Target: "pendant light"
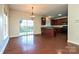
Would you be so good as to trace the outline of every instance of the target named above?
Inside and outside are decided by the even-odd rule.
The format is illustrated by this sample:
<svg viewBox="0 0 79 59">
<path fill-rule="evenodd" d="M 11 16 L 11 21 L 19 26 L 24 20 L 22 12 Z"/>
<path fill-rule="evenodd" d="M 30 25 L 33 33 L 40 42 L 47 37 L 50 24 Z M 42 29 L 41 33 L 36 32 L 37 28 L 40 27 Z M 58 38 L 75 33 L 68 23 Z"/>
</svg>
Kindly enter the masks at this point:
<svg viewBox="0 0 79 59">
<path fill-rule="evenodd" d="M 32 7 L 32 13 L 30 17 L 33 18 L 35 17 L 33 11 L 34 7 Z"/>
</svg>

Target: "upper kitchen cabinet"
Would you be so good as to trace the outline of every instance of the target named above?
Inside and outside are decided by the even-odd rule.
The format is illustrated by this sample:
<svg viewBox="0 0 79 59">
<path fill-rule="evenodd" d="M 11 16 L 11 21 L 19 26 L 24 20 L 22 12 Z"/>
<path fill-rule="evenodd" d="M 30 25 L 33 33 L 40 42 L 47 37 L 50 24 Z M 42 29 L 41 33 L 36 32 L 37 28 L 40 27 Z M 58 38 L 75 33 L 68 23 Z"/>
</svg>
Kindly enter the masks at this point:
<svg viewBox="0 0 79 59">
<path fill-rule="evenodd" d="M 68 23 L 67 18 L 68 17 L 59 17 L 61 18 L 51 19 L 51 25 L 67 25 L 67 21 Z"/>
<path fill-rule="evenodd" d="M 55 22 L 54 17 L 53 19 L 52 17 L 50 21 L 52 26 L 53 24 L 54 26 Z"/>
<path fill-rule="evenodd" d="M 46 18 L 45 17 L 41 17 L 41 25 L 46 25 Z"/>
</svg>

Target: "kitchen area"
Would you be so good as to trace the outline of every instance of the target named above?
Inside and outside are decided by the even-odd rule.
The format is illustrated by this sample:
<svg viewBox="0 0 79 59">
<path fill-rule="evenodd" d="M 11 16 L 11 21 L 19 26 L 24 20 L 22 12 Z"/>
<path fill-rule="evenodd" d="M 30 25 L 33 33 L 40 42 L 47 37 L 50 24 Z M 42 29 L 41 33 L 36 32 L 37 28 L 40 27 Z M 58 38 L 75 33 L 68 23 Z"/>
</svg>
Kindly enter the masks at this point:
<svg viewBox="0 0 79 59">
<path fill-rule="evenodd" d="M 62 33 L 67 34 L 68 28 L 67 30 L 68 26 L 67 16 L 63 16 L 63 17 L 54 18 L 46 17 L 41 17 L 41 34 L 46 37 L 46 36 L 49 37 L 56 37 L 58 33 Z"/>
</svg>

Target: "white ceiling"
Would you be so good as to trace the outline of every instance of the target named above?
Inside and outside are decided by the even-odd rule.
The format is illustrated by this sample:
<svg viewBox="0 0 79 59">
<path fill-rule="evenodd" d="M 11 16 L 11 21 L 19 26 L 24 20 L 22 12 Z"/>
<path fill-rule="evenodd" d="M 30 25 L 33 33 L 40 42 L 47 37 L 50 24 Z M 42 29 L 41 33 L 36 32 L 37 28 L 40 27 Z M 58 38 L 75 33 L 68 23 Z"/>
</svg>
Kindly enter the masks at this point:
<svg viewBox="0 0 79 59">
<path fill-rule="evenodd" d="M 39 15 L 51 16 L 56 17 L 59 15 L 57 14 L 62 14 L 62 16 L 67 16 L 68 10 L 67 4 L 11 4 L 10 3 L 9 8 L 12 9 L 19 11 L 22 11 L 27 13 L 31 13 L 32 11 L 32 6 L 34 7 L 34 11 L 33 9 L 34 14 Z"/>
</svg>

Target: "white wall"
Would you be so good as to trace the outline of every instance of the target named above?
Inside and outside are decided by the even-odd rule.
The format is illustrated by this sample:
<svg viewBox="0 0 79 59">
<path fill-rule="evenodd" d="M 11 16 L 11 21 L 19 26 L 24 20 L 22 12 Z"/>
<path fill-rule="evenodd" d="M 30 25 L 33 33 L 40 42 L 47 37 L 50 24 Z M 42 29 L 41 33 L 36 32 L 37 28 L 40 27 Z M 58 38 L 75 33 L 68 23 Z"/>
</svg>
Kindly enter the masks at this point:
<svg viewBox="0 0 79 59">
<path fill-rule="evenodd" d="M 47 16 L 46 18 L 46 26 L 51 26 L 51 23 L 49 18 Z"/>
<path fill-rule="evenodd" d="M 0 3 L 0 54 L 4 52 L 6 46 L 9 40 L 8 31 L 8 5 L 3 5 L 5 4 L 1 5 Z M 6 21 L 6 17 L 7 19 L 7 27 L 5 23 Z M 6 13 L 7 15 L 5 18 Z M 5 31 L 5 29 L 6 29 L 6 30 Z"/>
<path fill-rule="evenodd" d="M 41 34 L 41 20 L 40 16 L 36 16 L 36 18 L 34 20 L 34 34 Z"/>
<path fill-rule="evenodd" d="M 71 4 L 69 5 L 68 6 L 68 26 L 69 24 L 68 29 L 68 42 L 71 42 L 79 45 L 79 5 L 74 4 L 76 5 Z"/>
<path fill-rule="evenodd" d="M 5 25 L 6 19 L 7 17 L 7 22 L 8 24 L 8 9 L 7 5 L 0 5 L 0 40 L 4 39 L 5 36 L 8 36 L 8 25 L 7 25 L 6 29 L 7 27 L 6 31 L 7 30 L 6 32 L 5 29 Z M 5 16 L 7 14 L 6 18 Z M 6 14 L 4 13 L 6 12 Z M 4 9 L 5 9 L 5 10 L 4 11 Z"/>
<path fill-rule="evenodd" d="M 3 8 L 2 10 L 2 5 L 0 5 L 0 43 L 3 38 L 3 16 L 2 12 Z"/>
<path fill-rule="evenodd" d="M 19 36 L 19 32 L 20 28 L 19 30 L 19 24 L 20 26 L 19 22 L 22 18 L 28 20 L 31 14 L 29 14 L 22 12 L 14 10 L 11 10 L 10 8 L 10 12 L 9 25 L 9 33 L 10 37 L 14 37 Z M 34 34 L 40 34 L 41 32 L 41 27 L 40 29 L 41 25 L 41 21 L 39 16 L 36 16 L 33 21 L 34 21 Z"/>
</svg>

